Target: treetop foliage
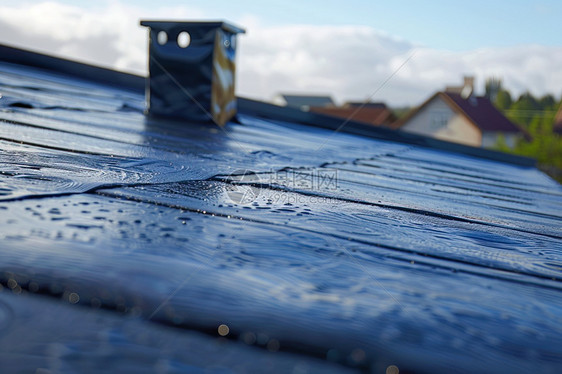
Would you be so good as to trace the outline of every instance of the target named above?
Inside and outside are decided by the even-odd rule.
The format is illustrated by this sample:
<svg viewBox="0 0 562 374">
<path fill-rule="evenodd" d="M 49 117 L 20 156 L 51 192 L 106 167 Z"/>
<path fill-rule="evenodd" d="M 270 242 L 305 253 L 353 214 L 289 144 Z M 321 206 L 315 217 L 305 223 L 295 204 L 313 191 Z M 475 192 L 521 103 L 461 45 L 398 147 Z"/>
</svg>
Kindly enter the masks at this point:
<svg viewBox="0 0 562 374">
<path fill-rule="evenodd" d="M 495 97 L 494 104 L 505 116 L 525 130 L 530 136 L 531 140 L 521 139 L 512 150 L 507 146 L 504 139 L 500 138 L 495 148 L 502 151 L 535 158 L 538 162 L 539 167 L 562 183 L 562 137 L 553 131 L 556 113 L 562 105 L 562 100 L 557 100 L 553 95 L 549 94 L 536 98 L 529 92 L 525 92 L 514 101 L 510 92 L 502 88 L 501 81 Z M 486 86 L 488 91 L 488 80 Z"/>
</svg>

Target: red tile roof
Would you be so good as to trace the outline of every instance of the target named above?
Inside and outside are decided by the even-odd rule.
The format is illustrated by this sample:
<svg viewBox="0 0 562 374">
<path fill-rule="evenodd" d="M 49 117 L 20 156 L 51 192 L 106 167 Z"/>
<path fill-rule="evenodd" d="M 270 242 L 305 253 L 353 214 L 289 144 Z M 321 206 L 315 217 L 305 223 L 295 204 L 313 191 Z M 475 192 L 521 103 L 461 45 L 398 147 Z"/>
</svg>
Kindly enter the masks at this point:
<svg viewBox="0 0 562 374">
<path fill-rule="evenodd" d="M 367 105 L 362 107 L 353 105 L 347 105 L 343 107 L 311 107 L 310 111 L 344 119 L 350 119 L 354 121 L 361 122 L 377 126 L 390 126 L 396 119 L 393 113 L 386 106 L 382 107 L 378 106 L 376 107 Z"/>
</svg>

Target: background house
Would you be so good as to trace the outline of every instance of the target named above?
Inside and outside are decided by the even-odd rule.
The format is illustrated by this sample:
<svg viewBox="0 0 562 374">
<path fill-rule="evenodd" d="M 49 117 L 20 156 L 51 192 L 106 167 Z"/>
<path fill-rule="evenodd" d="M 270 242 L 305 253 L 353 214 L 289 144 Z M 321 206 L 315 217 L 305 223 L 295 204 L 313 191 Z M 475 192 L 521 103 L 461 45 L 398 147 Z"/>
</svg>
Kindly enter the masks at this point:
<svg viewBox="0 0 562 374">
<path fill-rule="evenodd" d="M 273 99 L 273 103 L 283 106 L 287 106 L 301 109 L 307 111 L 312 107 L 328 107 L 336 105 L 330 95 L 301 95 L 281 94 L 277 94 Z"/>
<path fill-rule="evenodd" d="M 398 119 L 388 107 L 387 107 L 385 103 L 377 102 L 370 102 L 366 103 L 358 102 L 348 102 L 340 107 L 310 107 L 310 111 L 311 111 L 344 119 L 352 119 L 352 120 L 378 126 L 390 126 Z"/>
<path fill-rule="evenodd" d="M 440 139 L 480 147 L 493 147 L 501 136 L 509 147 L 513 147 L 519 138 L 525 136 L 525 132 L 509 120 L 495 108 L 488 98 L 473 96 L 473 89 L 474 81 L 472 77 L 465 77 L 464 86 L 452 87 L 447 87 L 444 92 L 438 92 L 433 95 L 421 105 L 414 109 L 403 118 L 394 123 L 392 127 L 413 133 L 430 136 Z"/>
</svg>

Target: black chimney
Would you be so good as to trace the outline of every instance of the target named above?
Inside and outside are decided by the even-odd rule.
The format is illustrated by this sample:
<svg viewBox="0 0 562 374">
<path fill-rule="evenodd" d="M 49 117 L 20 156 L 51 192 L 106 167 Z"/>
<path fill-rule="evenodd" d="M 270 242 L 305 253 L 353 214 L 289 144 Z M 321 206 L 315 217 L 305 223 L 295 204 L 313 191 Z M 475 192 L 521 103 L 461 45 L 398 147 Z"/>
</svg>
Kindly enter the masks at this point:
<svg viewBox="0 0 562 374">
<path fill-rule="evenodd" d="M 147 115 L 161 116 L 187 120 L 193 122 L 213 122 L 219 125 L 223 125 L 236 114 L 235 79 L 235 64 L 236 34 L 245 32 L 244 30 L 224 22 L 187 22 L 165 21 L 141 21 L 140 25 L 148 27 L 150 31 L 149 44 L 149 77 L 146 88 Z"/>
</svg>

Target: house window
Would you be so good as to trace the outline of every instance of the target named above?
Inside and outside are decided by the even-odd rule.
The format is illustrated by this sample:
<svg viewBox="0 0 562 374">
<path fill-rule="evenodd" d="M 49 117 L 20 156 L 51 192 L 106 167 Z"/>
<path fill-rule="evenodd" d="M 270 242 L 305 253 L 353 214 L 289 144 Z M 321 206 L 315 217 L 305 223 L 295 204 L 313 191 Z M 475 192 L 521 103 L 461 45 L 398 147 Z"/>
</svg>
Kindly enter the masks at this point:
<svg viewBox="0 0 562 374">
<path fill-rule="evenodd" d="M 446 126 L 448 121 L 449 117 L 448 113 L 444 112 L 434 112 L 432 113 L 431 114 L 431 128 L 432 130 L 436 130 L 438 129 Z"/>
</svg>

